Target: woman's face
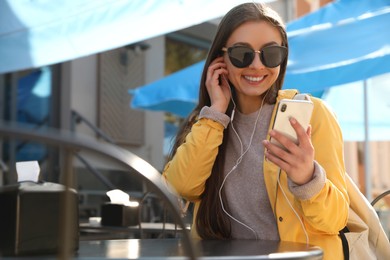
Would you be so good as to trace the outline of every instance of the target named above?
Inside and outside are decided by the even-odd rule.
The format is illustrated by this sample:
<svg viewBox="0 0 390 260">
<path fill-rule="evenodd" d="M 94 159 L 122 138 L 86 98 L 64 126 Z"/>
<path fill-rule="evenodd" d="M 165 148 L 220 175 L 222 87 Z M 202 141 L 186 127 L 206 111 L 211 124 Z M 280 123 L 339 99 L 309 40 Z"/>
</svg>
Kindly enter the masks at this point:
<svg viewBox="0 0 390 260">
<path fill-rule="evenodd" d="M 256 53 L 255 57 L 251 64 L 244 68 L 236 68 L 231 62 L 228 56 L 227 52 L 224 53 L 224 58 L 228 71 L 228 77 L 230 81 L 235 87 L 238 105 L 238 107 L 242 113 L 250 113 L 256 111 L 260 107 L 262 100 L 260 96 L 268 90 L 278 78 L 280 69 L 280 65 L 274 68 L 268 68 L 264 66 L 261 61 L 258 53 Z M 282 38 L 277 28 L 273 27 L 270 23 L 263 21 L 258 21 L 254 22 L 247 22 L 239 26 L 231 35 L 228 39 L 225 47 L 229 48 L 236 45 L 243 46 L 247 46 L 255 50 L 260 50 L 265 47 L 271 45 L 282 45 Z"/>
</svg>

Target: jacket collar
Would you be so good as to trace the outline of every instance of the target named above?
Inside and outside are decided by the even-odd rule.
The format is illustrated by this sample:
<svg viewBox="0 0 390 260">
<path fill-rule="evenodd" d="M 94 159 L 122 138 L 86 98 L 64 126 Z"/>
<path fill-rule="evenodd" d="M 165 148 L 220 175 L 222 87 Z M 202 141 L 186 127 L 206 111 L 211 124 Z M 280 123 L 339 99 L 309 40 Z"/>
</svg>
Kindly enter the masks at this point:
<svg viewBox="0 0 390 260">
<path fill-rule="evenodd" d="M 292 99 L 295 95 L 299 93 L 300 92 L 296 89 L 287 89 L 285 90 L 279 90 L 278 93 L 277 99 L 277 103 L 282 99 Z"/>
</svg>

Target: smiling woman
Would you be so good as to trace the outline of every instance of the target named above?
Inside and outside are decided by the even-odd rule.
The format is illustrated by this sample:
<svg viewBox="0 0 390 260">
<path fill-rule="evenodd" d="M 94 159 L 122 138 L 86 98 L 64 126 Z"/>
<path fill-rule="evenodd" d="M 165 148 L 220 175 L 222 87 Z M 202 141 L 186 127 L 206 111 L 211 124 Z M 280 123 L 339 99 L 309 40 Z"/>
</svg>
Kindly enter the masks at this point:
<svg viewBox="0 0 390 260">
<path fill-rule="evenodd" d="M 280 16 L 265 4 L 247 3 L 232 8 L 221 21 L 205 62 L 199 86 L 199 97 L 197 105 L 186 119 L 178 132 L 174 145 L 164 170 L 163 175 L 184 199 L 194 203 L 192 236 L 204 239 L 265 239 L 300 242 L 320 246 L 324 251 L 324 259 L 343 259 L 343 248 L 338 233 L 345 226 L 348 215 L 349 201 L 344 179 L 346 173 L 343 158 L 343 141 L 339 126 L 333 114 L 320 99 L 311 97 L 315 109 L 309 126 L 306 130 L 297 120 L 291 119 L 290 123 L 298 138 L 297 143 L 272 128 L 277 106 L 281 100 L 295 98 L 297 90 L 281 90 L 286 71 L 288 47 L 286 30 Z M 268 141 L 271 137 L 281 143 L 286 150 Z"/>
</svg>

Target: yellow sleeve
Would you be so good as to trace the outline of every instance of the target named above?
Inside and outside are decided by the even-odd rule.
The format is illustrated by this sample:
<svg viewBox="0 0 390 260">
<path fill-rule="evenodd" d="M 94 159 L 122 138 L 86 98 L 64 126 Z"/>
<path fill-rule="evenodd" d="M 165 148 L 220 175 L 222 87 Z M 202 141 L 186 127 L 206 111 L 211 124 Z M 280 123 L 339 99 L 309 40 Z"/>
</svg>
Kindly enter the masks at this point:
<svg viewBox="0 0 390 260">
<path fill-rule="evenodd" d="M 223 133 L 224 129 L 223 125 L 210 119 L 203 118 L 199 120 L 192 126 L 191 131 L 186 137 L 185 142 L 178 148 L 176 153 L 172 160 L 167 163 L 163 172 L 163 176 L 176 191 L 181 196 L 187 200 L 192 201 L 198 200 L 205 188 L 205 183 L 211 173 L 211 171 L 218 153 L 218 149 L 223 139 Z"/>
</svg>

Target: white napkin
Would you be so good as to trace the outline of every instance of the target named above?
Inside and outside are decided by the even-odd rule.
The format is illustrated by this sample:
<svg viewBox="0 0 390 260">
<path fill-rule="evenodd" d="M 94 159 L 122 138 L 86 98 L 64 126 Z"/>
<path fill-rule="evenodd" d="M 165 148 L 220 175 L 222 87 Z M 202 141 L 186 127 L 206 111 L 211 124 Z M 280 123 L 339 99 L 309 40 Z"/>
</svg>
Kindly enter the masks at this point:
<svg viewBox="0 0 390 260">
<path fill-rule="evenodd" d="M 130 196 L 126 193 L 118 189 L 115 189 L 107 192 L 106 193 L 107 195 L 110 199 L 111 203 L 115 204 L 119 204 L 127 206 L 136 207 L 140 204 L 138 202 L 130 201 Z"/>
<path fill-rule="evenodd" d="M 38 182 L 39 175 L 40 171 L 40 167 L 37 161 L 25 161 L 21 162 L 16 162 L 16 169 L 18 178 L 18 182 L 28 181 L 37 182 Z"/>
</svg>

